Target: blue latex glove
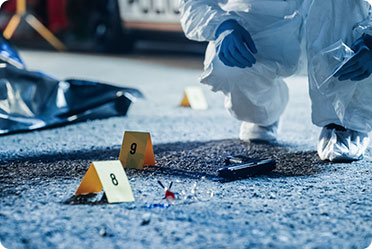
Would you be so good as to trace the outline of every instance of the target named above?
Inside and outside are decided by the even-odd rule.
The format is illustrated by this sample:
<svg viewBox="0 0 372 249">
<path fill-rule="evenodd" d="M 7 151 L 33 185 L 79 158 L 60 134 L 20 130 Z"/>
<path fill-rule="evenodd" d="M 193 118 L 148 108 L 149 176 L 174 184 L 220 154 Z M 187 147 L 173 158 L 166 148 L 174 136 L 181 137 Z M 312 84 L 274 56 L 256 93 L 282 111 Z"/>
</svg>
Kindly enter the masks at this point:
<svg viewBox="0 0 372 249">
<path fill-rule="evenodd" d="M 253 41 L 248 31 L 243 28 L 237 21 L 233 20 L 227 20 L 218 27 L 215 35 L 217 39 L 220 34 L 227 30 L 232 30 L 232 32 L 225 37 L 222 42 L 220 46 L 219 54 L 218 55 L 220 60 L 226 65 L 231 67 L 235 66 L 241 68 L 250 67 L 257 62 L 252 53 L 257 53 L 257 50 Z"/>
<path fill-rule="evenodd" d="M 356 52 L 355 56 L 346 63 L 333 77 L 337 77 L 341 81 L 347 80 L 358 81 L 368 78 L 372 72 L 372 49 L 371 51 L 372 44 L 368 44 L 369 40 L 369 36 L 363 36 L 355 42 L 351 48 Z"/>
</svg>

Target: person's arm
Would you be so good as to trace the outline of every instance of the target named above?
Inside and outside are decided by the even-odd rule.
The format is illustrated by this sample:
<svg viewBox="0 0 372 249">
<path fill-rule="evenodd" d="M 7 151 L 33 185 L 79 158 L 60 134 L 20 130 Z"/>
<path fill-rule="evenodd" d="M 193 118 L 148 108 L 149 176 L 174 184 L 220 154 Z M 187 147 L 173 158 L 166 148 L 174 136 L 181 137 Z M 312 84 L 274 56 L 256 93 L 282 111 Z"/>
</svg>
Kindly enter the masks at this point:
<svg viewBox="0 0 372 249">
<path fill-rule="evenodd" d="M 334 76 L 338 78 L 341 81 L 350 80 L 354 81 L 358 81 L 363 80 L 369 77 L 372 73 L 372 36 L 365 34 L 353 44 L 352 48 L 356 54 L 355 54 L 353 58 L 348 61 Z"/>
<path fill-rule="evenodd" d="M 256 59 L 254 58 L 253 54 L 258 53 L 254 42 L 249 32 L 244 28 L 236 21 L 231 19 L 220 24 L 216 31 L 215 35 L 216 39 L 223 33 L 226 31 L 229 31 L 218 46 L 217 49 L 219 58 L 226 66 L 243 68 L 248 67 L 252 67 L 256 63 Z"/>
<path fill-rule="evenodd" d="M 365 6 L 360 6 L 367 9 L 364 10 L 368 10 L 368 17 L 361 23 L 356 27 L 354 31 L 358 31 L 357 33 L 363 34 L 360 38 L 353 43 L 351 47 L 355 53 L 354 57 L 343 66 L 334 76 L 338 78 L 341 81 L 347 80 L 358 81 L 363 80 L 369 77 L 372 73 L 372 15 L 370 1 L 365 1 Z"/>
<path fill-rule="evenodd" d="M 365 34 L 362 38 L 367 47 L 372 51 L 372 35 Z"/>
<path fill-rule="evenodd" d="M 208 41 L 217 40 L 222 33 L 229 31 L 230 33 L 226 34 L 221 42 L 217 44 L 217 51 L 219 59 L 227 66 L 241 68 L 250 67 L 257 62 L 253 55 L 257 50 L 249 32 L 239 24 L 239 17 L 233 12 L 227 12 L 222 9 L 219 4 L 225 3 L 227 0 L 183 0 L 181 7 L 181 11 L 182 15 L 181 22 L 184 32 L 189 39 L 200 41 Z"/>
<path fill-rule="evenodd" d="M 215 36 L 217 28 L 225 21 L 231 19 L 238 19 L 238 17 L 232 13 L 227 12 L 220 7 L 220 4 L 223 4 L 227 2 L 227 0 L 181 0 L 181 24 L 186 36 L 191 40 L 202 41 L 210 41 L 215 40 Z"/>
</svg>

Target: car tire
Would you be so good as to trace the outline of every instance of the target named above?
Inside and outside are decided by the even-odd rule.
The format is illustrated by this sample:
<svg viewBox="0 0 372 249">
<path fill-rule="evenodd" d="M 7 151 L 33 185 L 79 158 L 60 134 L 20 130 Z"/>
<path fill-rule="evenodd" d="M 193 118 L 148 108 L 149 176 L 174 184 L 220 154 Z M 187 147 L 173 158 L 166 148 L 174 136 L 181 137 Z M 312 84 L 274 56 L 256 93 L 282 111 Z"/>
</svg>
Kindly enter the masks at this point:
<svg viewBox="0 0 372 249">
<path fill-rule="evenodd" d="M 91 50 L 98 52 L 109 53 L 130 53 L 133 49 L 135 40 L 131 34 L 123 28 L 119 10 L 118 1 L 116 0 L 69 0 L 67 7 L 68 18 L 72 26 L 73 33 L 81 40 L 87 40 L 91 45 L 89 46 Z"/>
</svg>

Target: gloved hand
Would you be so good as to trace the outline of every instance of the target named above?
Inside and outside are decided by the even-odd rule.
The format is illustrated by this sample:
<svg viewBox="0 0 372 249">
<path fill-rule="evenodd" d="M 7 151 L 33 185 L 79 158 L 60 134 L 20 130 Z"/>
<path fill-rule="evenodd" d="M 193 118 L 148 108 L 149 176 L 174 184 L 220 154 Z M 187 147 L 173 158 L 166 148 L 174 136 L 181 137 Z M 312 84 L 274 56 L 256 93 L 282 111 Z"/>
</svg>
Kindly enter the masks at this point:
<svg viewBox="0 0 372 249">
<path fill-rule="evenodd" d="M 217 39 L 220 34 L 227 30 L 232 30 L 232 32 L 225 37 L 222 42 L 220 46 L 219 54 L 218 55 L 220 60 L 226 65 L 232 67 L 236 66 L 241 68 L 250 67 L 257 62 L 252 53 L 257 53 L 257 50 L 253 41 L 248 31 L 243 28 L 237 21 L 231 19 L 224 22 L 218 27 L 215 35 Z"/>
<path fill-rule="evenodd" d="M 356 41 L 351 48 L 356 52 L 353 58 L 348 61 L 333 77 L 337 77 L 341 81 L 347 80 L 358 81 L 368 78 L 372 72 L 372 50 L 370 49 L 372 44 L 368 44 L 369 36 L 365 35 Z"/>
</svg>

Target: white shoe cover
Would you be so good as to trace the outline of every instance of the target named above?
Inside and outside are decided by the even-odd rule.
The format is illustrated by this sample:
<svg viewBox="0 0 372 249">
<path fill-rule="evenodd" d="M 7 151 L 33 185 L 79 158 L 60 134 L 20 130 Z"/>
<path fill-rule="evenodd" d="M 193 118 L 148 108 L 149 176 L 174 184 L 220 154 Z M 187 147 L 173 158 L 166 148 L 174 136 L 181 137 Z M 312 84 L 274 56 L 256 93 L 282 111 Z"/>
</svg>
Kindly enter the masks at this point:
<svg viewBox="0 0 372 249">
<path fill-rule="evenodd" d="M 276 141 L 277 132 L 278 130 L 278 126 L 279 122 L 278 121 L 273 124 L 268 126 L 262 126 L 252 123 L 246 122 L 242 122 L 240 129 L 240 131 L 239 138 L 242 140 L 247 142 L 252 141 L 258 141 L 267 142 L 271 143 Z"/>
<path fill-rule="evenodd" d="M 369 144 L 368 134 L 348 129 L 344 130 L 338 130 L 331 128 L 323 127 L 319 140 L 317 149 L 319 157 L 323 160 L 328 160 L 334 162 L 348 162 L 362 159 L 363 155 Z"/>
</svg>

